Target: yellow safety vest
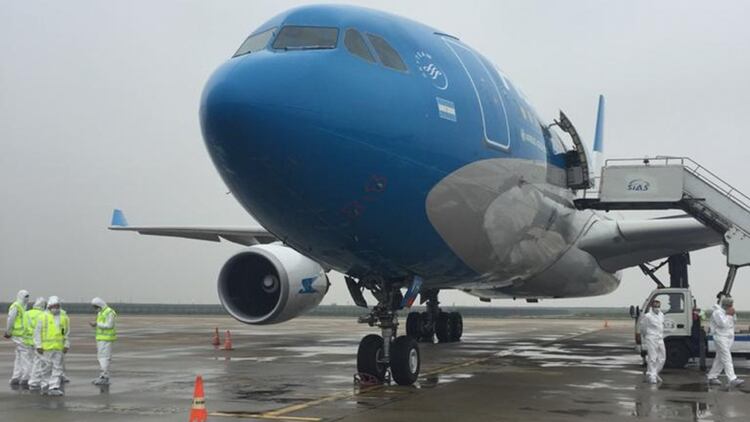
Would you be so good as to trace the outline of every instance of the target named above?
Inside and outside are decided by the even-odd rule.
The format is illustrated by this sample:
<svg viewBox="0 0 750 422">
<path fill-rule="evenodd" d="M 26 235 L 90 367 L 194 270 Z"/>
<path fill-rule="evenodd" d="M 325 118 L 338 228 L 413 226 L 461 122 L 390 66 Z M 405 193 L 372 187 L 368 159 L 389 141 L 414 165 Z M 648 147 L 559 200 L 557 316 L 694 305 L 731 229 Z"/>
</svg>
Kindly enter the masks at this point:
<svg viewBox="0 0 750 422">
<path fill-rule="evenodd" d="M 60 322 L 59 327 L 55 322 L 55 316 L 50 312 L 45 312 L 41 318 L 42 328 L 42 349 L 45 351 L 61 351 L 64 349 L 65 335 L 69 330 L 69 319 L 67 315 L 68 314 L 60 313 Z"/>
<path fill-rule="evenodd" d="M 17 310 L 16 317 L 14 321 L 14 325 L 10 331 L 10 335 L 14 337 L 23 337 L 25 333 L 25 316 L 24 318 L 25 311 L 24 306 L 20 302 L 16 301 L 11 304 L 9 308 L 8 313 L 14 308 L 18 309 Z"/>
<path fill-rule="evenodd" d="M 34 344 L 34 332 L 37 324 L 44 312 L 39 309 L 33 308 L 25 312 L 26 322 L 25 332 L 24 337 L 24 343 L 30 346 Z"/>
<path fill-rule="evenodd" d="M 114 322 L 117 316 L 116 312 L 108 306 L 98 312 L 97 317 L 96 337 L 96 341 L 109 341 L 111 342 L 117 340 L 117 335 L 115 326 Z M 112 328 L 107 329 L 105 328 L 101 328 L 97 325 L 101 324 L 105 324 L 110 314 L 114 315 L 113 316 L 113 324 Z"/>
</svg>

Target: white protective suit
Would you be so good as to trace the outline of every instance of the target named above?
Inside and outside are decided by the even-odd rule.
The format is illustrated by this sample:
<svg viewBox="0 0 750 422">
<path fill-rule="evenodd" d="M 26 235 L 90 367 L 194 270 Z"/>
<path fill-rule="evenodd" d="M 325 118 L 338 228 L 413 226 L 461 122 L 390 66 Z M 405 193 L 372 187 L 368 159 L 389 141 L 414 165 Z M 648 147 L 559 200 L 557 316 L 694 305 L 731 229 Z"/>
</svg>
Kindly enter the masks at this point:
<svg viewBox="0 0 750 422">
<path fill-rule="evenodd" d="M 109 369 L 112 357 L 112 341 L 96 341 L 97 347 L 97 358 L 100 365 L 100 374 L 98 382 L 95 379 L 95 383 L 107 383 L 109 379 Z M 111 312 L 103 323 L 99 322 L 97 323 L 97 327 L 103 329 L 110 329 L 114 327 L 115 321 L 115 314 Z M 90 302 L 94 305 L 100 308 L 100 310 L 107 307 L 106 303 L 102 298 L 96 297 Z"/>
<path fill-rule="evenodd" d="M 41 366 L 41 388 L 48 387 L 49 391 L 55 390 L 59 392 L 62 382 L 62 378 L 64 371 L 64 351 L 44 351 L 40 358 Z M 39 323 L 35 329 L 34 334 L 34 342 L 37 349 L 42 349 L 42 328 L 44 324 Z M 48 299 L 47 312 L 51 312 L 50 306 L 60 303 L 58 297 L 52 296 Z M 71 347 L 67 330 L 64 334 L 64 349 Z M 61 322 L 61 314 L 58 312 L 53 314 L 55 324 L 59 326 Z"/>
<path fill-rule="evenodd" d="M 34 345 L 28 347 L 28 354 L 29 364 L 27 371 L 24 375 L 24 379 L 28 380 L 29 386 L 33 385 L 40 386 L 40 374 L 41 365 L 38 363 L 41 355 L 36 350 Z M 46 308 L 46 298 L 42 297 L 38 297 L 35 301 L 33 308 L 40 311 L 44 312 Z M 33 333 L 36 327 L 32 325 L 31 329 Z M 31 320 L 27 318 L 27 322 L 31 325 Z"/>
<path fill-rule="evenodd" d="M 731 352 L 731 348 L 734 342 L 736 317 L 727 315 L 725 310 L 718 304 L 714 306 L 710 321 L 710 330 L 713 335 L 716 348 L 716 355 L 708 375 L 709 380 L 718 378 L 722 371 L 726 374 L 729 382 L 734 381 L 737 377 L 734 370 Z"/>
<path fill-rule="evenodd" d="M 24 342 L 23 336 L 13 336 L 9 338 L 15 345 L 15 357 L 13 370 L 11 380 L 11 384 L 17 384 L 24 378 L 24 374 L 28 372 L 28 368 L 30 365 L 29 358 L 29 348 Z M 11 307 L 8 312 L 6 323 L 6 333 L 11 333 L 17 318 L 21 318 L 16 307 Z M 25 309 L 28 304 L 29 298 L 29 292 L 25 290 L 20 290 L 17 294 L 17 300 Z"/>
<path fill-rule="evenodd" d="M 659 374 L 663 368 L 666 360 L 666 351 L 663 338 L 664 320 L 664 315 L 660 310 L 656 313 L 652 308 L 648 313 L 644 313 L 641 318 L 640 331 L 642 338 L 642 343 L 646 346 L 647 354 L 646 360 L 647 364 L 647 370 L 646 374 L 649 381 L 653 383 L 660 379 Z"/>
</svg>

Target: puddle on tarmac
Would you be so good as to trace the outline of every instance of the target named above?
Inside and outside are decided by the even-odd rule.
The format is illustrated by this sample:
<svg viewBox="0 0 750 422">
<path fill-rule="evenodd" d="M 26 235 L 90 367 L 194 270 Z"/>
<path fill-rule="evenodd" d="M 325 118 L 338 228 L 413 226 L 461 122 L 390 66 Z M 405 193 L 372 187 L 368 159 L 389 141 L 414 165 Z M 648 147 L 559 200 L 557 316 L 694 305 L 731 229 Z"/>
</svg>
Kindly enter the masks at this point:
<svg viewBox="0 0 750 422">
<path fill-rule="evenodd" d="M 542 361 L 539 366 L 548 368 L 551 367 L 591 367 L 601 369 L 622 369 L 640 362 L 640 357 L 624 353 L 617 353 L 609 349 L 604 353 L 591 355 L 591 351 L 584 348 L 572 348 L 568 347 L 564 348 L 557 344 L 553 344 L 545 347 L 535 346 L 520 347 L 513 351 L 512 356 L 524 358 L 535 361 Z"/>
<path fill-rule="evenodd" d="M 710 390 L 709 385 L 705 382 L 691 383 L 679 384 L 675 384 L 667 382 L 661 384 L 659 388 L 661 389 L 674 391 L 685 392 L 707 392 Z"/>
<path fill-rule="evenodd" d="M 339 345 L 335 346 L 305 346 L 283 347 L 279 347 L 278 349 L 295 353 L 296 357 L 303 358 L 307 358 L 322 355 L 356 355 L 358 346 L 345 345 L 347 346 Z"/>
<path fill-rule="evenodd" d="M 609 401 L 601 400 L 589 400 L 579 399 L 575 399 L 572 401 L 576 403 L 587 404 L 607 404 L 608 402 Z"/>
<path fill-rule="evenodd" d="M 712 411 L 712 406 L 705 402 L 700 401 L 682 400 L 661 400 L 652 396 L 642 398 L 634 403 L 627 405 L 630 409 L 630 415 L 638 417 L 656 417 L 662 419 L 673 418 L 678 419 L 698 421 L 713 421 L 715 416 Z"/>
<path fill-rule="evenodd" d="M 587 417 L 595 415 L 612 415 L 614 412 L 600 410 L 580 409 L 567 409 L 563 410 L 550 410 L 547 412 L 553 413 L 569 415 L 581 417 Z"/>
<path fill-rule="evenodd" d="M 290 394 L 292 385 L 286 385 L 278 388 L 260 389 L 239 389 L 234 394 L 235 399 L 243 400 L 268 401 L 283 403 L 294 403 L 306 401 L 306 398 L 284 397 L 285 394 Z"/>
<path fill-rule="evenodd" d="M 458 380 L 471 378 L 475 375 L 471 374 L 461 373 L 455 374 L 442 374 L 428 375 L 423 378 L 419 379 L 417 384 L 417 388 L 423 389 L 427 389 L 434 388 L 439 385 L 443 384 L 447 384 Z"/>
<path fill-rule="evenodd" d="M 220 356 L 215 356 L 210 358 L 212 360 L 236 361 L 250 361 L 262 363 L 269 362 L 273 362 L 279 358 L 275 356 L 269 357 L 254 357 Z"/>
<path fill-rule="evenodd" d="M 565 386 L 576 388 L 591 390 L 603 389 L 616 390 L 635 390 L 635 386 L 617 385 L 612 384 L 605 382 L 595 382 L 587 384 L 568 384 Z M 614 383 L 614 381 L 608 380 L 604 380 L 610 382 Z"/>
<path fill-rule="evenodd" d="M 339 383 L 348 384 L 352 384 L 353 376 L 339 375 L 324 375 L 316 377 L 317 380 L 323 382 L 327 384 L 341 384 Z"/>
</svg>

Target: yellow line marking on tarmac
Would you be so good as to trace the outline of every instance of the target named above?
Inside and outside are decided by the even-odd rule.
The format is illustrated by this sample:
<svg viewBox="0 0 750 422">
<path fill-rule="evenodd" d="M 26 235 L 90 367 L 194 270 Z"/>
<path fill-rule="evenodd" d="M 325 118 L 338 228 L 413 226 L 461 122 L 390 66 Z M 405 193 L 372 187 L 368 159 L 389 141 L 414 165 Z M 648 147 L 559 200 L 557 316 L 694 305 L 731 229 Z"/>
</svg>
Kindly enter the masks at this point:
<svg viewBox="0 0 750 422">
<path fill-rule="evenodd" d="M 279 416 L 298 411 L 327 402 L 343 399 L 351 398 L 360 393 L 383 389 L 385 385 L 379 385 L 356 392 L 348 391 L 334 394 L 308 402 L 289 406 L 272 411 L 266 412 L 263 414 L 266 415 Z"/>
<path fill-rule="evenodd" d="M 285 419 L 290 417 L 283 417 L 281 416 L 303 410 L 324 403 L 341 399 L 345 399 L 375 391 L 381 390 L 389 386 L 386 385 L 378 385 L 352 392 L 348 391 L 337 393 L 304 403 L 283 407 L 276 410 L 265 412 L 258 415 L 261 418 L 271 419 L 272 418 Z M 447 372 L 455 369 L 468 367 L 491 360 L 495 358 L 504 357 L 513 354 L 519 347 L 514 348 L 492 354 L 486 357 L 473 359 L 468 361 L 449 365 L 419 375 L 434 375 Z M 603 330 L 604 329 L 600 328 L 568 336 L 562 337 L 552 340 L 540 343 L 539 346 L 545 346 L 559 342 L 569 340 Z M 312 420 L 322 420 L 313 418 Z"/>
</svg>

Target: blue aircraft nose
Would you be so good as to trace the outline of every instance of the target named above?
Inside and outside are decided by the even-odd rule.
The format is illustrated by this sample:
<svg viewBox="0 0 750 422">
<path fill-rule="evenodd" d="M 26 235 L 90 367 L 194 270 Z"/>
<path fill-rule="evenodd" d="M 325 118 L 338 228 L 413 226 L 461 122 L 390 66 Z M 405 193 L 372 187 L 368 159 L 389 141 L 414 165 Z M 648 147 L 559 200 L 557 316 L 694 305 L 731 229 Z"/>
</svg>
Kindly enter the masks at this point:
<svg viewBox="0 0 750 422">
<path fill-rule="evenodd" d="M 232 60 L 220 67 L 211 77 L 204 88 L 200 111 L 200 117 L 204 140 L 216 167 L 231 189 L 241 185 L 245 190 L 248 186 L 255 187 L 260 186 L 258 178 L 270 171 L 269 166 L 278 162 L 279 148 L 289 141 L 284 123 L 295 100 L 289 85 L 282 85 L 273 77 L 284 64 L 274 57 L 241 57 Z"/>
<path fill-rule="evenodd" d="M 294 208 L 299 204 L 325 200 L 324 193 L 331 190 L 324 183 L 326 175 L 331 175 L 331 168 L 353 156 L 352 148 L 357 148 L 359 144 L 347 142 L 348 148 L 340 148 L 340 130 L 347 120 L 341 118 L 341 102 L 331 101 L 341 89 L 335 69 L 335 51 L 311 51 L 286 53 L 262 52 L 232 59 L 217 70 L 206 84 L 201 102 L 200 117 L 204 141 L 218 171 L 238 201 L 270 230 L 276 221 L 301 221 L 308 208 Z M 288 231 L 295 226 L 286 223 L 283 228 Z"/>
</svg>

